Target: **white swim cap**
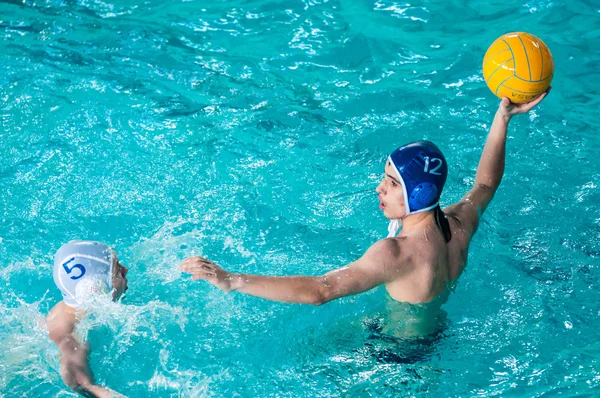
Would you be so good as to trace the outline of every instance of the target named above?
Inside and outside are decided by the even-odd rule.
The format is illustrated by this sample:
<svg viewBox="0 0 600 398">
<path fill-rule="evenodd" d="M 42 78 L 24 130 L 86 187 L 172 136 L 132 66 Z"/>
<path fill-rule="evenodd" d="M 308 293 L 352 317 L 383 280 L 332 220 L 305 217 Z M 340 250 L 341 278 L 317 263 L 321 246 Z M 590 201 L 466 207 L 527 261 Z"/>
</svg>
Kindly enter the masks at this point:
<svg viewBox="0 0 600 398">
<path fill-rule="evenodd" d="M 81 307 L 85 298 L 94 293 L 108 293 L 112 284 L 112 276 L 114 257 L 113 250 L 106 244 L 99 242 L 79 240 L 81 241 L 72 241 L 60 248 L 55 255 L 53 276 L 55 283 L 62 293 L 65 304 L 77 308 Z"/>
</svg>

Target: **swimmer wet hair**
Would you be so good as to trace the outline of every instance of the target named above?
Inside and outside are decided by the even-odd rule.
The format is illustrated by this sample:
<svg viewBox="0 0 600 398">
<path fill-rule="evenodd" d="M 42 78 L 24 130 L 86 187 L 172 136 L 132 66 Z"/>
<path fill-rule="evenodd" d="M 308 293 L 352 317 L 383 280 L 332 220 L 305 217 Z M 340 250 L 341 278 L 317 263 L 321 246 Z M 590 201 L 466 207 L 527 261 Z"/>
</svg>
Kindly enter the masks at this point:
<svg viewBox="0 0 600 398">
<path fill-rule="evenodd" d="M 402 185 L 406 211 L 406 215 L 435 209 L 438 205 L 442 190 L 446 182 L 448 170 L 446 160 L 440 149 L 433 142 L 423 140 L 407 144 L 395 150 L 388 159 L 398 176 Z M 395 236 L 400 225 L 401 220 L 392 220 L 388 228 L 388 237 Z"/>
<path fill-rule="evenodd" d="M 53 275 L 55 283 L 61 291 L 65 304 L 77 308 L 82 307 L 83 295 L 104 290 L 109 291 L 112 285 L 112 278 L 114 258 L 112 249 L 104 243 L 92 241 L 76 240 L 63 245 L 55 254 Z"/>
</svg>

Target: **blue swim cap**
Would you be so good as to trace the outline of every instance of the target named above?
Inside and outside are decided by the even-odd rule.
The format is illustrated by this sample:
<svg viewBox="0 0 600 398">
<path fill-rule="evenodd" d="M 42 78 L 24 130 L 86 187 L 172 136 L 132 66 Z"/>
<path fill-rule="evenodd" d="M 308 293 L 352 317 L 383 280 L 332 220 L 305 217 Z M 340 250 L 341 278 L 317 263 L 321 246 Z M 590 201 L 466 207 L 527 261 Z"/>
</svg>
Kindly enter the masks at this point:
<svg viewBox="0 0 600 398">
<path fill-rule="evenodd" d="M 388 158 L 400 178 L 403 188 L 407 215 L 418 212 L 432 210 L 437 206 L 447 177 L 448 170 L 446 161 L 444 156 L 438 147 L 430 141 L 416 141 L 396 149 Z"/>
</svg>

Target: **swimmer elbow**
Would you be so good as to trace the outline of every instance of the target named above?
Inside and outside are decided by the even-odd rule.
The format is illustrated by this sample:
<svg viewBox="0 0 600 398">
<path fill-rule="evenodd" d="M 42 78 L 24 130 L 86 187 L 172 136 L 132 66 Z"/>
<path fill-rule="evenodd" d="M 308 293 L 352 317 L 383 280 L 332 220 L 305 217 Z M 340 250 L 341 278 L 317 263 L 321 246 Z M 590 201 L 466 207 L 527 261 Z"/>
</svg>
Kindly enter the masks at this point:
<svg viewBox="0 0 600 398">
<path fill-rule="evenodd" d="M 80 393 L 84 392 L 88 392 L 90 387 L 92 387 L 94 384 L 90 377 L 87 375 L 83 373 L 79 373 L 76 377 L 76 386 L 72 389 Z"/>
<path fill-rule="evenodd" d="M 90 385 L 93 384 L 89 376 L 84 373 L 79 371 L 73 372 L 68 372 L 68 371 L 61 374 L 63 381 L 67 386 L 73 390 L 78 392 L 83 390 Z"/>
<path fill-rule="evenodd" d="M 65 337 L 64 333 L 61 331 L 51 329 L 49 332 L 49 336 L 50 340 L 54 342 L 58 347 L 62 341 Z"/>
<path fill-rule="evenodd" d="M 484 183 L 477 183 L 475 184 L 475 188 L 477 188 L 481 190 L 492 194 L 492 195 L 495 193 L 499 186 L 499 181 L 498 184 Z"/>
<path fill-rule="evenodd" d="M 327 301 L 322 296 L 318 295 L 317 295 L 311 300 L 310 304 L 318 307 L 326 303 Z"/>
<path fill-rule="evenodd" d="M 316 306 L 321 306 L 325 302 L 322 294 L 320 290 L 321 289 L 314 289 L 310 294 L 308 298 L 307 296 L 306 303 L 308 304 Z"/>
<path fill-rule="evenodd" d="M 326 278 L 322 277 L 318 279 L 318 283 L 317 287 L 314 291 L 311 298 L 310 303 L 315 306 L 320 306 L 332 300 L 332 295 L 331 288 L 327 282 Z"/>
<path fill-rule="evenodd" d="M 315 306 L 318 307 L 322 305 L 323 303 L 323 301 L 319 300 L 313 300 L 310 304 Z"/>
</svg>

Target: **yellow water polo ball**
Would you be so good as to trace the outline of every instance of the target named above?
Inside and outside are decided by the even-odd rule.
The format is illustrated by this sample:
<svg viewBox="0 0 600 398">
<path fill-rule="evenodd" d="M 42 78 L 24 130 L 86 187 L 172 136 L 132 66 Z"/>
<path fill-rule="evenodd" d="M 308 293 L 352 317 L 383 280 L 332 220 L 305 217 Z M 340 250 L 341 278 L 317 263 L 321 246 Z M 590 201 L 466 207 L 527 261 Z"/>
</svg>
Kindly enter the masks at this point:
<svg viewBox="0 0 600 398">
<path fill-rule="evenodd" d="M 512 32 L 504 35 L 495 40 L 486 52 L 483 62 L 483 76 L 488 86 L 494 94 L 501 98 L 508 97 L 513 103 L 524 103 L 533 100 L 548 88 L 553 78 L 554 65 L 552 56 L 547 46 L 536 36 L 523 32 Z"/>
</svg>

